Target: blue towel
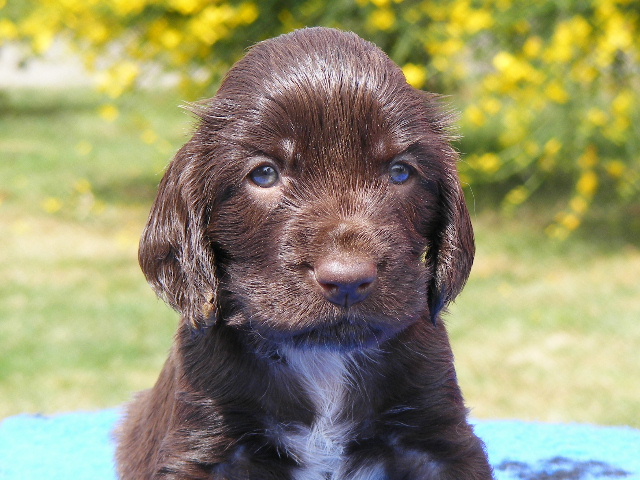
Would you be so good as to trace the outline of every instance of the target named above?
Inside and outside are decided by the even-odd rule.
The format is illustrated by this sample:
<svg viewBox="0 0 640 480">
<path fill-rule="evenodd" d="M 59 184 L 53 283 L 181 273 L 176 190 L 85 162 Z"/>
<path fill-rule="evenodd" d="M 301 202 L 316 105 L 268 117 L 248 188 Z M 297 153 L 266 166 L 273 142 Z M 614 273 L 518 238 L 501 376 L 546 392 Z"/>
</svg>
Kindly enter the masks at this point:
<svg viewBox="0 0 640 480">
<path fill-rule="evenodd" d="M 515 421 L 475 421 L 476 431 L 485 442 L 498 480 L 581 480 L 610 479 L 640 480 L 640 430 L 623 427 L 602 427 L 586 425 L 546 424 Z M 0 424 L 0 480 L 114 480 L 116 476 L 113 462 L 114 442 L 111 433 L 120 414 L 119 408 L 95 412 L 82 412 L 49 416 L 20 415 L 3 420 Z"/>
</svg>

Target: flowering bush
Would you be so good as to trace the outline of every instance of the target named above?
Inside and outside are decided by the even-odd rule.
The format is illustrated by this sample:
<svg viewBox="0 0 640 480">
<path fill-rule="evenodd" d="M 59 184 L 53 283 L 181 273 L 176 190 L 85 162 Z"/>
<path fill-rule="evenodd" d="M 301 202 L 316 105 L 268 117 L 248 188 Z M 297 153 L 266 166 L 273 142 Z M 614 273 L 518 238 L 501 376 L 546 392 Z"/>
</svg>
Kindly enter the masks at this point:
<svg viewBox="0 0 640 480">
<path fill-rule="evenodd" d="M 502 203 L 512 209 L 526 202 L 536 190 L 557 183 L 574 186 L 563 198 L 566 205 L 547 233 L 560 239 L 579 226 L 595 200 L 612 198 L 629 203 L 638 202 L 640 177 L 640 4 L 632 0 L 579 0 L 528 2 L 509 0 L 341 0 L 329 3 L 317 0 L 0 0 L 0 42 L 26 41 L 35 55 L 45 52 L 57 38 L 63 37 L 99 76 L 102 91 L 116 98 L 161 71 L 179 73 L 185 94 L 192 99 L 210 94 L 220 75 L 254 42 L 307 25 L 326 25 L 352 30 L 380 45 L 403 69 L 408 81 L 417 87 L 452 94 L 458 99 L 465 138 L 461 144 L 466 160 L 461 166 L 461 174 L 468 185 L 510 185 Z M 103 114 L 114 119 L 118 112 L 106 107 Z"/>
</svg>

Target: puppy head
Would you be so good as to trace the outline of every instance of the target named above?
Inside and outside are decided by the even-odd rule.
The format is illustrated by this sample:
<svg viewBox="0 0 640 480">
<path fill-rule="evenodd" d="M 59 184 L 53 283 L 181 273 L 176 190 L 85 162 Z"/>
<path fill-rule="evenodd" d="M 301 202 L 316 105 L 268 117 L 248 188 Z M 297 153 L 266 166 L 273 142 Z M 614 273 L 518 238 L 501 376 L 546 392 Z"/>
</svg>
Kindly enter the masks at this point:
<svg viewBox="0 0 640 480">
<path fill-rule="evenodd" d="M 353 34 L 322 28 L 304 29 L 257 44 L 230 70 L 214 98 L 193 108 L 200 120 L 192 138 L 178 153 L 164 176 L 141 241 L 139 257 L 142 268 L 153 288 L 196 330 L 219 320 L 275 341 L 350 346 L 379 342 L 417 321 L 435 321 L 439 313 L 460 292 L 468 276 L 474 255 L 473 233 L 456 170 L 457 155 L 449 143 L 446 118 L 434 97 L 409 87 L 400 69 L 377 47 Z"/>
</svg>

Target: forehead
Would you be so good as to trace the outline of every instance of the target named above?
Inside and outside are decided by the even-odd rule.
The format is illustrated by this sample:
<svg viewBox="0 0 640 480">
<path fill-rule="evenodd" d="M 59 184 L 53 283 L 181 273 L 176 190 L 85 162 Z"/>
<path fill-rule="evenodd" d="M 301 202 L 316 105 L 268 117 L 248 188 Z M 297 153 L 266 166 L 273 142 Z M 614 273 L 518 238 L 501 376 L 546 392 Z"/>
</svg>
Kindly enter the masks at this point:
<svg viewBox="0 0 640 480">
<path fill-rule="evenodd" d="M 397 124 L 390 121 L 389 114 L 379 100 L 368 92 L 348 90 L 335 85 L 321 90 L 281 89 L 274 95 L 266 95 L 260 99 L 253 126 L 257 135 L 249 135 L 265 148 L 272 146 L 280 148 L 285 154 L 303 154 L 308 157 L 328 156 L 335 157 L 383 156 L 389 151 L 403 148 L 399 135 L 395 134 Z"/>
<path fill-rule="evenodd" d="M 301 155 L 307 158 L 343 157 L 362 158 L 375 158 L 395 155 L 417 141 L 423 132 L 423 100 L 406 82 L 401 70 L 378 48 L 354 36 L 337 35 L 322 42 L 314 38 L 275 40 L 255 47 L 229 74 L 219 93 L 236 107 L 234 129 L 254 148 L 272 155 L 290 156 Z"/>
</svg>

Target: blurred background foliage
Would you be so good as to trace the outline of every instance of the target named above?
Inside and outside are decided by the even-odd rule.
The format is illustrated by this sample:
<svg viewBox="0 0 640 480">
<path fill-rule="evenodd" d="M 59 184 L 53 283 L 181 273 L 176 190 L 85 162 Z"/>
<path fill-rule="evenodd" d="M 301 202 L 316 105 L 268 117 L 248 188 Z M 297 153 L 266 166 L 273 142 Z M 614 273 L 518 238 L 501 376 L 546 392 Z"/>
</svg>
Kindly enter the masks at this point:
<svg viewBox="0 0 640 480">
<path fill-rule="evenodd" d="M 212 95 L 225 70 L 253 43 L 303 26 L 322 25 L 352 30 L 379 45 L 402 67 L 410 84 L 446 95 L 461 113 L 459 123 L 463 138 L 458 145 L 464 155 L 460 176 L 469 187 L 487 192 L 507 210 L 514 210 L 536 197 L 553 198 L 556 215 L 545 231 L 552 237 L 562 239 L 599 212 L 599 207 L 615 204 L 620 220 L 634 230 L 640 222 L 640 2 L 633 0 L 572 0 L 528 2 L 509 0 L 366 0 L 326 2 L 322 0 L 263 0 L 259 2 L 239 0 L 0 0 L 0 44 L 20 42 L 28 46 L 27 57 L 45 53 L 57 41 L 64 40 L 97 76 L 100 90 L 114 99 L 166 73 L 176 74 L 185 99 L 190 101 Z M 105 118 L 117 118 L 116 104 L 108 104 L 100 111 Z"/>
</svg>

